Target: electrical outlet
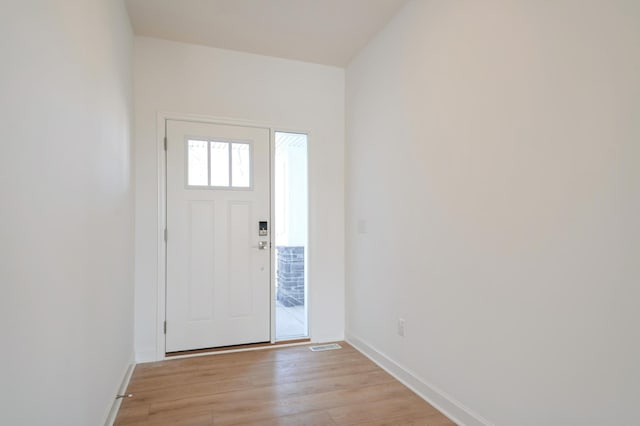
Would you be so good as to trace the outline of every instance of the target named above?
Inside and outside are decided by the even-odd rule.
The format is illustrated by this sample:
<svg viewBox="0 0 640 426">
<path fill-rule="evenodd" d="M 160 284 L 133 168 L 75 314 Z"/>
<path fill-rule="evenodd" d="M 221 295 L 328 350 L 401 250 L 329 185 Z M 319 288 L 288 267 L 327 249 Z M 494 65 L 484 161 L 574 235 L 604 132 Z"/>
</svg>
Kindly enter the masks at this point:
<svg viewBox="0 0 640 426">
<path fill-rule="evenodd" d="M 399 336 L 404 337 L 405 335 L 405 320 L 401 318 L 399 318 L 397 324 L 397 332 Z"/>
</svg>

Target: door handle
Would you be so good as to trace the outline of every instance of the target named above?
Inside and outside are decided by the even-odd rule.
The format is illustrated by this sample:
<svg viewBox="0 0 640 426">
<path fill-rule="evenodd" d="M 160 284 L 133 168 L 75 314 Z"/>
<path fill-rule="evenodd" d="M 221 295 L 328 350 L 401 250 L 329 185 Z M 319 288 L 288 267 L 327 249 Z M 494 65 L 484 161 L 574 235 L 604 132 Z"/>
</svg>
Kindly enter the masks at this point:
<svg viewBox="0 0 640 426">
<path fill-rule="evenodd" d="M 251 246 L 259 250 L 266 250 L 268 247 L 268 241 L 259 241 L 258 245 L 256 246 Z"/>
</svg>

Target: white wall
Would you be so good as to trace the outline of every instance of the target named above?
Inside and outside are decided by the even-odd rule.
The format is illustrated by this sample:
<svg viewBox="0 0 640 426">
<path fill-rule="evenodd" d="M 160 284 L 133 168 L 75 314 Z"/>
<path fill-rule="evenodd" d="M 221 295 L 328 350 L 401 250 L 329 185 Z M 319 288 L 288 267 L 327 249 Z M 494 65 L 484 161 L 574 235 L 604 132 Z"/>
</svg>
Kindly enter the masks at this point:
<svg viewBox="0 0 640 426">
<path fill-rule="evenodd" d="M 344 326 L 344 70 L 330 67 L 147 38 L 135 38 L 134 85 L 136 124 L 136 351 L 138 361 L 154 360 L 156 356 L 156 332 L 158 325 L 164 318 L 164 312 L 157 310 L 158 284 L 158 179 L 156 122 L 158 110 L 264 122 L 287 127 L 292 130 L 309 131 L 310 181 L 310 252 L 309 279 L 311 299 L 311 334 L 314 341 L 342 339 Z"/>
<path fill-rule="evenodd" d="M 133 361 L 133 199 L 130 160 L 132 33 L 123 3 L 109 0 L 74 1 L 66 0 L 3 0 L 0 16 L 0 94 L 1 153 L 0 158 L 0 319 L 2 325 L 0 359 L 0 425 L 99 425 L 105 421 L 126 370 Z"/>
<path fill-rule="evenodd" d="M 476 413 L 476 421 L 458 408 L 445 405 L 470 424 L 480 423 L 482 417 L 497 425 L 640 425 L 640 309 L 640 4 L 636 1 L 433 1 L 411 1 L 347 68 L 347 335 L 367 348 L 384 355 L 428 385 Z M 406 318 L 406 338 L 396 335 L 396 319 Z"/>
</svg>

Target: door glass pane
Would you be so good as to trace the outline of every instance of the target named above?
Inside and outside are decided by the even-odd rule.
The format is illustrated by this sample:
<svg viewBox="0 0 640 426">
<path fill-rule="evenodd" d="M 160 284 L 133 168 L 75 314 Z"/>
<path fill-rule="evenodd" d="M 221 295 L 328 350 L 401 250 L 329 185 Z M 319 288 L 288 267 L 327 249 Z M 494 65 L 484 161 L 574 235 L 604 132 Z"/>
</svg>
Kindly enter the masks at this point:
<svg viewBox="0 0 640 426">
<path fill-rule="evenodd" d="M 307 188 L 307 135 L 302 134 L 275 132 L 275 141 L 274 175 L 275 183 L 275 216 L 276 270 L 276 340 L 283 340 L 308 336 L 307 315 L 307 290 L 306 286 L 307 256 L 307 225 L 308 211 Z"/>
<path fill-rule="evenodd" d="M 225 187 L 229 187 L 229 143 L 225 142 L 210 142 L 211 174 L 211 186 Z"/>
<path fill-rule="evenodd" d="M 250 187 L 250 173 L 251 169 L 250 158 L 250 145 L 245 143 L 232 143 L 232 187 L 242 187 L 246 188 Z"/>
<path fill-rule="evenodd" d="M 187 145 L 187 156 L 188 160 L 187 169 L 188 170 L 187 177 L 187 184 L 190 186 L 204 186 L 208 185 L 207 145 L 207 141 L 193 140 L 188 140 Z"/>
</svg>

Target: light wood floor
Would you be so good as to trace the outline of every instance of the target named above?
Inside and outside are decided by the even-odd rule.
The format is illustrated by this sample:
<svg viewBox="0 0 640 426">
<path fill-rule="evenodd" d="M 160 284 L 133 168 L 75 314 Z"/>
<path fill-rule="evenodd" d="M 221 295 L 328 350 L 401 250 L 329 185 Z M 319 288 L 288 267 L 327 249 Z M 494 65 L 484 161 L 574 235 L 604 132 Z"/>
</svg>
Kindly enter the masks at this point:
<svg viewBox="0 0 640 426">
<path fill-rule="evenodd" d="M 137 365 L 127 391 L 134 396 L 124 400 L 115 423 L 119 426 L 128 425 L 389 425 L 412 425 L 441 426 L 454 424 L 435 409 L 346 343 L 340 342 L 342 349 L 322 352 L 311 352 L 308 346 L 292 347 L 228 354 L 220 354 Z"/>
</svg>

